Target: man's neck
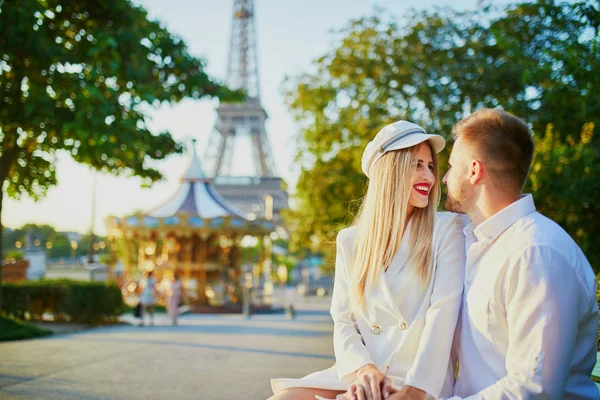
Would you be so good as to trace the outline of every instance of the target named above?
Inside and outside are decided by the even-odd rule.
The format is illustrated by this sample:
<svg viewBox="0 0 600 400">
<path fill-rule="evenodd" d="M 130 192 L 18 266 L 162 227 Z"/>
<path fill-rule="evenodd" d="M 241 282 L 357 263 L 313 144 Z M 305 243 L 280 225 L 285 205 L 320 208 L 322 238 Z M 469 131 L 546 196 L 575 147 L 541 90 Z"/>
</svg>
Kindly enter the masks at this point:
<svg viewBox="0 0 600 400">
<path fill-rule="evenodd" d="M 474 227 L 479 225 L 510 205 L 519 200 L 522 196 L 521 194 L 511 194 L 494 192 L 496 193 L 482 193 L 472 210 L 468 214 L 471 221 Z"/>
</svg>

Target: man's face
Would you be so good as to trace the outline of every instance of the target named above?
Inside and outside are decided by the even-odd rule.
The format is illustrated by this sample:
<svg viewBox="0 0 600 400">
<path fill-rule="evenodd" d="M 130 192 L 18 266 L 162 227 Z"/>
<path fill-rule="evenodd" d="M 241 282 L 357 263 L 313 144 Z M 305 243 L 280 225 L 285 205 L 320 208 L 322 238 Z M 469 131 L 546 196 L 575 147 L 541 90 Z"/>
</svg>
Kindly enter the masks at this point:
<svg viewBox="0 0 600 400">
<path fill-rule="evenodd" d="M 460 213 L 467 213 L 470 206 L 470 201 L 473 197 L 472 186 L 470 183 L 468 174 L 469 170 L 469 164 L 471 159 L 466 142 L 465 144 L 460 137 L 455 142 L 449 160 L 449 168 L 443 179 L 448 188 L 448 192 L 445 204 L 445 208 L 449 211 Z"/>
</svg>

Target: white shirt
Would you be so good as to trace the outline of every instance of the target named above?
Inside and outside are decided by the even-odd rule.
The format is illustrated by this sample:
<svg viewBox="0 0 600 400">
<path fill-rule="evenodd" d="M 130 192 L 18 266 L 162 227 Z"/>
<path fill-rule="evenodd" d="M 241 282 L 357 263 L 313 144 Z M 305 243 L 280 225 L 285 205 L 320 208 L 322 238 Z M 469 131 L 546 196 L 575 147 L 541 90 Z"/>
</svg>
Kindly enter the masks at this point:
<svg viewBox="0 0 600 400">
<path fill-rule="evenodd" d="M 460 308 L 465 261 L 463 228 L 465 224 L 462 216 L 451 213 L 436 213 L 434 226 L 433 245 L 434 264 L 430 279 L 423 283 L 412 268 L 405 266 L 409 253 L 410 225 L 407 229 L 396 255 L 385 273 L 381 274 L 379 282 L 365 292 L 367 306 L 363 312 L 352 303 L 350 282 L 356 227 L 345 229 L 338 234 L 335 279 L 331 310 L 334 323 L 334 342 L 337 376 L 342 382 L 351 382 L 354 378 L 354 371 L 371 362 L 391 377 L 394 387 L 409 385 L 422 389 L 432 396 L 450 396 L 452 392 L 454 373 L 450 360 L 451 347 Z M 328 381 L 329 371 L 310 374 L 310 379 L 321 382 Z M 344 386 L 317 386 L 344 390 Z"/>
<path fill-rule="evenodd" d="M 454 390 L 455 398 L 482 399 L 599 399 L 600 394 L 589 376 L 596 362 L 597 339 L 599 318 L 596 297 L 596 280 L 591 267 L 580 249 L 566 232 L 556 223 L 536 212 L 531 195 L 526 195 L 474 228 L 471 223 L 465 228 L 467 257 L 458 349 L 459 363 L 459 375 Z"/>
</svg>

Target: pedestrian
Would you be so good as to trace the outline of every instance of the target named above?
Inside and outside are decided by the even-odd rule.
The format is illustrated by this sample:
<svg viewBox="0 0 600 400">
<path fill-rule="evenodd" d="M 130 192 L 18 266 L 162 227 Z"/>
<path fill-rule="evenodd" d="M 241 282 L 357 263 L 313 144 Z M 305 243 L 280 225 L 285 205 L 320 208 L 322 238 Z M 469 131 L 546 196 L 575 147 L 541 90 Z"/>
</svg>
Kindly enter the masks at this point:
<svg viewBox="0 0 600 400">
<path fill-rule="evenodd" d="M 148 313 L 149 317 L 150 325 L 153 326 L 154 324 L 154 316 L 156 301 L 156 282 L 153 271 L 149 271 L 147 274 L 146 282 L 143 290 L 141 296 L 140 301 L 142 305 L 142 319 L 141 326 L 144 326 L 145 317 Z"/>
<path fill-rule="evenodd" d="M 179 313 L 179 307 L 181 302 L 182 294 L 182 285 L 177 272 L 173 276 L 168 293 L 167 304 L 167 309 L 169 317 L 171 320 L 173 325 L 176 326 Z"/>
</svg>

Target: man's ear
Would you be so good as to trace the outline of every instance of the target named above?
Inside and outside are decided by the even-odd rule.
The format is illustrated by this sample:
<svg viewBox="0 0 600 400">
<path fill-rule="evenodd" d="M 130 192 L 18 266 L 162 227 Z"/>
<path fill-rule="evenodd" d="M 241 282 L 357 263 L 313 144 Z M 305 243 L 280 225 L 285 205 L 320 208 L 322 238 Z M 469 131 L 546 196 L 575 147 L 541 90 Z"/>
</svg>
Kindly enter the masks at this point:
<svg viewBox="0 0 600 400">
<path fill-rule="evenodd" d="M 471 184 L 476 184 L 482 180 L 484 172 L 484 167 L 483 163 L 479 160 L 473 160 L 470 162 L 469 169 L 469 179 Z"/>
</svg>

